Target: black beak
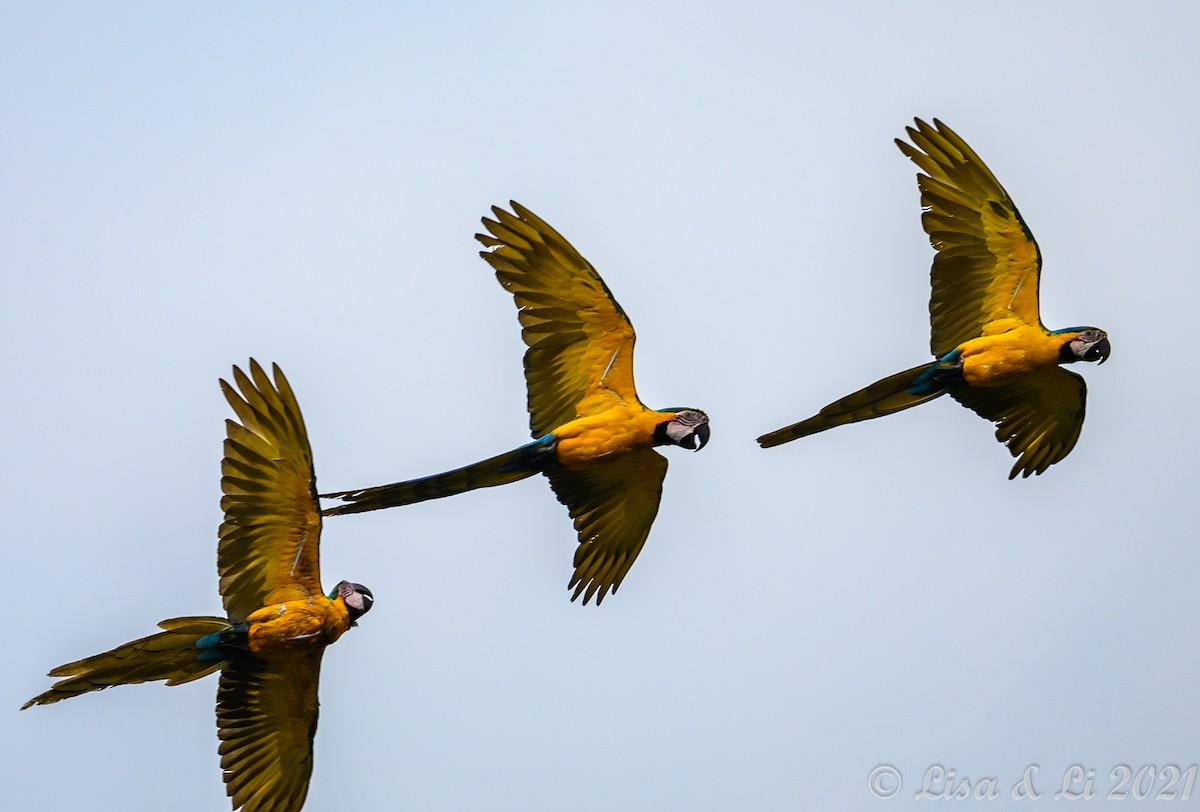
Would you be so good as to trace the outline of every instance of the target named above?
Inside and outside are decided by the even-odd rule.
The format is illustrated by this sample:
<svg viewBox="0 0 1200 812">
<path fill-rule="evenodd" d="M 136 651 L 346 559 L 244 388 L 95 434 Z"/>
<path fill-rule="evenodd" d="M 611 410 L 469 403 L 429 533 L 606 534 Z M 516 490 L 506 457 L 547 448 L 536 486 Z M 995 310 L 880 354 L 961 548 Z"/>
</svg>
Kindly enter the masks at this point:
<svg viewBox="0 0 1200 812">
<path fill-rule="evenodd" d="M 695 451 L 702 449 L 708 442 L 710 438 L 710 426 L 706 423 L 698 426 L 689 438 L 693 442 L 688 447 Z M 698 445 L 696 445 L 696 440 L 698 440 Z"/>
<path fill-rule="evenodd" d="M 363 615 L 367 613 L 373 606 L 374 598 L 370 590 L 366 587 L 358 583 L 347 582 L 349 587 L 360 594 L 362 601 L 362 608 L 359 609 L 347 603 L 347 609 L 350 617 L 352 627 L 357 625 L 356 621 Z"/>
<path fill-rule="evenodd" d="M 1096 344 L 1089 352 L 1089 356 L 1093 356 L 1102 364 L 1107 360 L 1111 352 L 1111 346 L 1109 341 L 1106 337 Z"/>
</svg>

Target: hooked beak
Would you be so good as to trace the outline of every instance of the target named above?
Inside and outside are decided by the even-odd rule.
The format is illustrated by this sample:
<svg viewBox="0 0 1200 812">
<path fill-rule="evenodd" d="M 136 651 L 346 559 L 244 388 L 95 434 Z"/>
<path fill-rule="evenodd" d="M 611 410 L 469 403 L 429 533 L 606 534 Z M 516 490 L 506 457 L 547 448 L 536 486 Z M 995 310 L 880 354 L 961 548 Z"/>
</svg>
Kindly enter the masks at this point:
<svg viewBox="0 0 1200 812">
<path fill-rule="evenodd" d="M 1082 330 L 1069 342 L 1069 348 L 1064 346 L 1061 361 L 1068 363 L 1075 361 L 1097 362 L 1104 363 L 1111 354 L 1111 346 L 1106 332 L 1097 328 L 1088 327 Z"/>
<path fill-rule="evenodd" d="M 655 427 L 654 440 L 655 445 L 669 444 L 696 451 L 704 447 L 710 438 L 710 431 L 707 415 L 697 409 L 677 409 L 674 417 L 668 422 L 661 423 Z"/>
<path fill-rule="evenodd" d="M 341 581 L 333 591 L 344 600 L 350 615 L 350 626 L 357 626 L 356 620 L 370 610 L 374 601 L 373 595 L 369 589 L 360 584 L 346 581 Z"/>
</svg>

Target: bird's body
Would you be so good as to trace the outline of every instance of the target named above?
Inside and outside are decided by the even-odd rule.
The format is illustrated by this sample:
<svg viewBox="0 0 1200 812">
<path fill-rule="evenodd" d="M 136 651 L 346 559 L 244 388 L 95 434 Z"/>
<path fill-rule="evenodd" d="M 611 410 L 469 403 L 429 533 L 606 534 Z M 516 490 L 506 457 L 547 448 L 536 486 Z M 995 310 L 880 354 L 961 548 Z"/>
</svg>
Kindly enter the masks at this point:
<svg viewBox="0 0 1200 812">
<path fill-rule="evenodd" d="M 479 463 L 417 480 L 322 495 L 342 502 L 324 511 L 327 516 L 399 506 L 504 484 L 539 473 L 547 475 L 559 500 L 569 508 L 579 539 L 571 588 L 587 602 L 594 594 L 598 604 L 610 590 L 615 592 L 643 545 L 657 512 L 668 461 L 652 449 L 671 444 L 697 450 L 709 440 L 708 417 L 698 409 L 651 410 L 638 399 L 633 376 L 634 329 L 595 269 L 560 234 L 528 210 L 513 201 L 513 213 L 494 207 L 495 220 L 483 219 L 489 233 L 475 236 L 486 248 L 480 255 L 493 267 L 502 286 L 514 295 L 526 348 L 524 364 L 533 442 Z"/>
<path fill-rule="evenodd" d="M 932 362 L 892 375 L 824 407 L 816 416 L 758 437 L 764 449 L 837 426 L 902 411 L 947 393 L 979 415 L 998 424 L 996 436 L 1018 458 L 1009 476 L 1039 474 L 1068 454 L 1078 439 L 1085 413 L 1086 387 L 1081 377 L 1060 367 L 1065 363 L 1106 360 L 1111 351 L 1106 332 L 1090 326 L 1050 331 L 1041 324 L 1038 301 L 1041 255 L 1035 240 L 1007 193 L 971 148 L 955 133 L 935 118 L 933 128 L 919 120 L 907 130 L 913 144 L 897 140 L 900 149 L 926 173 L 917 175 L 923 208 L 922 223 L 937 253 L 932 267 L 930 309 Z"/>
<path fill-rule="evenodd" d="M 551 432 L 556 448 L 555 461 L 569 469 L 585 468 L 606 462 L 611 458 L 653 448 L 656 428 L 676 418 L 678 413 L 653 411 L 638 403 L 620 402 L 597 414 L 584 416 L 565 424 Z"/>
<path fill-rule="evenodd" d="M 309 647 L 325 647 L 335 642 L 351 627 L 350 613 L 343 597 L 336 595 L 333 599 L 321 593 L 302 600 L 294 600 L 261 608 L 247 617 L 247 647 L 250 653 L 261 658 Z"/>
<path fill-rule="evenodd" d="M 312 769 L 312 743 L 317 721 L 317 688 L 322 654 L 369 609 L 374 599 L 365 587 L 342 580 L 327 596 L 320 588 L 318 545 L 321 526 L 310 449 L 298 405 L 280 369 L 274 368 L 275 385 L 252 359 L 251 378 L 235 367 L 234 376 L 242 395 L 222 380 L 222 389 L 241 422 L 228 421 L 222 480 L 224 520 L 219 531 L 218 568 L 226 617 L 181 617 L 160 622 L 161 632 L 50 671 L 60 681 L 24 705 L 49 704 L 84 693 L 118 685 L 161 680 L 173 686 L 221 671 L 216 707 L 223 776 L 234 807 L 251 812 L 297 812 L 303 805 Z"/>
<path fill-rule="evenodd" d="M 1062 360 L 1061 349 L 1064 342 L 1073 339 L 1078 334 L 1048 334 L 1037 326 L 1027 324 L 1016 318 L 996 319 L 985 325 L 980 336 L 962 343 L 956 350 L 961 362 L 963 381 L 970 386 L 1001 386 L 1036 372 L 1057 367 Z"/>
</svg>

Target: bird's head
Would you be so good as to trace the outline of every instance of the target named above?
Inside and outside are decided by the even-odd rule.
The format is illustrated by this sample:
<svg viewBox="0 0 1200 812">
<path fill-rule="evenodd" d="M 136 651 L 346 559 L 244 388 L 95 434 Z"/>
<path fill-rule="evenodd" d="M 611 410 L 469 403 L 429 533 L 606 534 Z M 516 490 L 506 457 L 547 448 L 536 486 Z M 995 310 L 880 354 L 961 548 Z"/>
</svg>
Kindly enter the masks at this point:
<svg viewBox="0 0 1200 812">
<path fill-rule="evenodd" d="M 329 595 L 330 599 L 342 598 L 346 605 L 349 613 L 351 626 L 355 626 L 357 619 L 368 612 L 372 607 L 374 600 L 373 595 L 369 589 L 363 585 L 343 580 L 334 589 Z"/>
<path fill-rule="evenodd" d="M 656 425 L 654 439 L 655 445 L 664 445 L 671 444 L 696 451 L 702 449 L 707 443 L 710 437 L 709 417 L 702 410 L 689 408 L 661 410 L 665 413 L 673 415 L 672 419 Z"/>
<path fill-rule="evenodd" d="M 1076 333 L 1075 337 L 1062 346 L 1060 353 L 1062 363 L 1072 363 L 1078 361 L 1098 362 L 1104 363 L 1111 354 L 1111 346 L 1105 331 L 1092 327 L 1075 328 L 1071 331 Z"/>
</svg>

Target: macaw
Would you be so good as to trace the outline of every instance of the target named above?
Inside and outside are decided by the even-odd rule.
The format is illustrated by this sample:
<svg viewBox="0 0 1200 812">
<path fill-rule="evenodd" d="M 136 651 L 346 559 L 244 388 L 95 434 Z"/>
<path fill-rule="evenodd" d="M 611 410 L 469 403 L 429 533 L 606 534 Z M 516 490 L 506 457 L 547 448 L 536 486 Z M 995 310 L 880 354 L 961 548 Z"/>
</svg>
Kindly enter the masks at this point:
<svg viewBox="0 0 1200 812">
<path fill-rule="evenodd" d="M 524 367 L 533 442 L 486 460 L 448 472 L 388 485 L 321 495 L 344 503 L 325 509 L 325 515 L 349 514 L 405 505 L 516 481 L 543 472 L 560 502 L 567 506 L 579 539 L 568 589 L 573 589 L 572 602 L 582 594 L 585 604 L 595 595 L 598 606 L 609 591 L 615 593 L 642 548 L 659 507 L 668 461 L 652 449 L 670 444 L 698 451 L 710 440 L 709 418 L 696 408 L 648 409 L 637 396 L 633 373 L 634 328 L 593 266 L 553 228 L 520 204 L 510 202 L 514 213 L 493 206 L 494 218 L 481 220 L 489 234 L 474 235 L 486 248 L 479 254 L 492 266 L 501 285 L 514 296 L 525 343 Z"/>
<path fill-rule="evenodd" d="M 369 588 L 343 580 L 326 595 L 320 585 L 318 547 L 321 528 L 311 451 L 300 410 L 283 372 L 274 365 L 274 384 L 252 358 L 249 377 L 235 366 L 232 371 L 241 395 L 223 379 L 219 385 L 240 421 L 227 420 L 221 483 L 224 518 L 219 530 L 218 561 L 220 592 L 227 616 L 174 617 L 158 624 L 163 631 L 52 670 L 48 675 L 62 679 L 24 705 L 46 704 L 117 685 L 163 680 L 169 685 L 182 684 L 221 671 L 216 701 L 220 762 L 232 808 L 249 812 L 295 812 L 303 807 L 313 766 L 313 742 L 318 716 L 318 682 L 322 653 L 372 607 L 374 599 Z"/>
<path fill-rule="evenodd" d="M 953 131 L 935 118 L 933 127 L 916 118 L 916 128 L 905 128 L 913 144 L 896 139 L 899 149 L 924 172 L 917 175 L 923 209 L 922 223 L 936 252 L 931 271 L 931 349 L 935 360 L 882 379 L 823 408 L 816 416 L 758 437 L 761 447 L 772 447 L 837 426 L 898 412 L 946 394 L 997 426 L 996 436 L 1017 459 L 1008 476 L 1040 474 L 1067 455 L 1076 443 L 1084 420 L 1086 392 L 1085 379 L 1059 366 L 1080 361 L 1105 361 L 1112 351 L 1106 332 L 1093 326 L 1048 331 L 1040 321 L 1038 291 L 1042 260 L 1038 246 L 1012 200 L 976 153 Z"/>
</svg>

